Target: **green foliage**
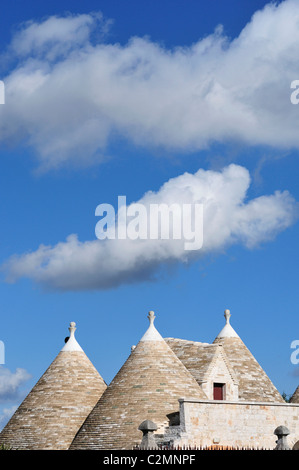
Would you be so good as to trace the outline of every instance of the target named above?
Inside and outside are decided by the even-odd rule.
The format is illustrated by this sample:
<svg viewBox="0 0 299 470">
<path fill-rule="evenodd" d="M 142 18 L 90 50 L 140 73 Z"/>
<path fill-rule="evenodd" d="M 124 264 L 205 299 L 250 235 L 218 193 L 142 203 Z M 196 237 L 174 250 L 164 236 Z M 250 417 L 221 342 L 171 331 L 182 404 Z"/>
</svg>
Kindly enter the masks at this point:
<svg viewBox="0 0 299 470">
<path fill-rule="evenodd" d="M 286 401 L 285 402 L 289 403 L 290 399 L 290 395 L 287 395 L 284 391 L 282 394 L 282 398 Z"/>
<path fill-rule="evenodd" d="M 0 450 L 12 450 L 12 449 L 9 445 L 1 444 L 0 445 Z"/>
</svg>

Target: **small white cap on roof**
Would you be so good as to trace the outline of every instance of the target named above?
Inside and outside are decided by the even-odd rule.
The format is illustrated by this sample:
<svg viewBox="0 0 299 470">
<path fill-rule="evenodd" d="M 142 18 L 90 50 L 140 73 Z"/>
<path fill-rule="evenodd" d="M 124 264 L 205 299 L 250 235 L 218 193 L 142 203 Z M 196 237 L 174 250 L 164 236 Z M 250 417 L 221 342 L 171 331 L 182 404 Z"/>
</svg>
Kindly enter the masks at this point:
<svg viewBox="0 0 299 470">
<path fill-rule="evenodd" d="M 83 351 L 79 344 L 75 338 L 76 323 L 71 321 L 69 329 L 70 335 L 69 339 L 67 341 L 61 351 Z"/>
<path fill-rule="evenodd" d="M 140 342 L 143 341 L 164 341 L 162 337 L 155 327 L 154 324 L 155 315 L 153 311 L 151 311 L 148 313 L 148 317 L 150 324 L 149 328 L 147 330 L 141 339 Z"/>
<path fill-rule="evenodd" d="M 230 316 L 231 318 L 230 310 L 226 309 L 224 312 L 224 316 L 226 320 L 226 323 L 224 327 L 217 336 L 216 338 L 224 338 L 235 337 L 239 338 L 238 334 L 235 331 L 230 324 Z"/>
</svg>

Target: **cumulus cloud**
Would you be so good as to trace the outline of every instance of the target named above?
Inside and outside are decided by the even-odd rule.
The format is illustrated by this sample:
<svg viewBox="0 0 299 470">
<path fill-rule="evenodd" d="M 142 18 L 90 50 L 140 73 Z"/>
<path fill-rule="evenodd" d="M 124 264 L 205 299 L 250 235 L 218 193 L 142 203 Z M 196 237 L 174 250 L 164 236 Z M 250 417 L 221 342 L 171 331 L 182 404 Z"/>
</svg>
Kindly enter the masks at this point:
<svg viewBox="0 0 299 470">
<path fill-rule="evenodd" d="M 23 368 L 18 368 L 13 372 L 4 366 L 0 366 L 0 405 L 7 404 L 0 410 L 0 430 L 4 427 L 11 417 L 17 408 L 19 404 L 23 399 L 27 392 L 23 388 L 24 384 L 30 379 L 31 379 L 31 375 Z"/>
<path fill-rule="evenodd" d="M 246 168 L 233 164 L 217 171 L 199 169 L 195 174 L 185 173 L 168 181 L 156 192 L 149 191 L 140 200 L 130 204 L 126 208 L 129 216 L 124 223 L 121 216 L 123 208 L 119 210 L 116 219 L 117 236 L 113 239 L 109 230 L 106 239 L 80 242 L 75 234 L 70 235 L 65 242 L 60 242 L 53 246 L 41 246 L 35 251 L 11 257 L 2 267 L 9 283 L 23 277 L 29 278 L 47 288 L 65 290 L 106 289 L 133 282 L 154 279 L 159 275 L 161 269 L 178 263 L 189 263 L 211 253 L 220 253 L 234 244 L 239 244 L 252 249 L 264 242 L 270 241 L 279 233 L 294 223 L 298 215 L 297 203 L 287 191 L 266 195 L 249 200 L 247 194 L 250 183 L 250 175 Z M 170 224 L 173 228 L 168 238 L 163 239 L 160 232 L 157 237 L 141 236 L 143 226 L 161 229 L 161 223 L 149 210 L 155 204 L 159 206 L 193 207 L 197 204 L 203 206 L 203 244 L 200 249 L 186 250 L 184 234 L 176 239 L 174 235 L 176 228 L 176 223 L 182 219 L 174 217 Z M 123 239 L 119 236 L 123 229 L 127 229 L 134 220 L 138 222 L 139 227 L 133 227 L 131 234 Z M 135 210 L 139 207 L 145 208 L 143 212 Z M 103 221 L 107 214 L 98 220 Z M 191 212 L 192 221 L 195 213 Z M 134 240 L 134 233 L 138 235 Z"/>
<path fill-rule="evenodd" d="M 20 387 L 27 381 L 32 377 L 26 370 L 21 368 L 17 368 L 15 372 L 12 372 L 8 369 L 4 367 L 0 366 L 0 403 L 8 402 L 9 401 L 13 401 L 20 398 L 21 394 Z"/>
<path fill-rule="evenodd" d="M 29 21 L 22 24 L 15 34 L 9 47 L 9 52 L 14 57 L 24 58 L 33 57 L 41 57 L 50 61 L 56 59 L 61 55 L 65 57 L 73 48 L 77 48 L 87 43 L 90 39 L 96 27 L 103 31 L 107 30 L 109 21 L 105 21 L 101 13 L 92 14 L 72 15 L 65 17 L 58 17 L 52 16 L 39 23 L 33 21 Z"/>
<path fill-rule="evenodd" d="M 1 431 L 10 419 L 16 410 L 18 406 L 14 405 L 9 408 L 3 408 L 3 409 L 0 414 L 0 429 Z"/>
<path fill-rule="evenodd" d="M 0 140 L 14 142 L 19 139 L 35 151 L 42 169 L 59 167 L 66 164 L 85 165 L 101 161 L 104 157 L 112 137 L 118 135 L 137 145 L 163 148 L 167 150 L 184 152 L 204 149 L 214 142 L 243 142 L 247 144 L 277 146 L 284 148 L 299 147 L 299 110 L 290 101 L 290 83 L 298 77 L 299 10 L 297 0 L 287 0 L 279 4 L 271 3 L 262 10 L 255 13 L 238 37 L 232 40 L 224 35 L 220 26 L 213 33 L 188 47 L 166 48 L 148 38 L 132 37 L 127 44 L 109 43 L 103 39 L 110 23 L 99 14 L 89 14 L 60 17 L 53 16 L 40 22 L 32 21 L 23 25 L 13 38 L 8 50 L 15 66 L 4 78 L 6 89 L 6 105 L 0 108 Z"/>
</svg>

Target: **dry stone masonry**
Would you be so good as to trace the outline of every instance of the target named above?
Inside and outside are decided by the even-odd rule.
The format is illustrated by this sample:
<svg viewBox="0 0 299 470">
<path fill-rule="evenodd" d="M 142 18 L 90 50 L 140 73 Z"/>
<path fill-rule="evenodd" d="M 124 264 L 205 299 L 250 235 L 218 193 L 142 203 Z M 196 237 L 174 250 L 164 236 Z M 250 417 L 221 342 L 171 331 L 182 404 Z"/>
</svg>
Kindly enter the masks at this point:
<svg viewBox="0 0 299 470">
<path fill-rule="evenodd" d="M 154 326 L 155 314 L 151 311 L 148 315 L 150 325 L 137 345 L 131 348 L 131 353 L 108 387 L 75 339 L 75 323 L 70 324 L 70 335 L 63 348 L 20 406 L 0 434 L 0 443 L 15 449 L 64 449 L 77 450 L 98 449 L 109 450 L 156 447 L 188 446 L 213 448 L 219 446 L 227 448 L 248 447 L 276 449 L 299 449 L 299 386 L 287 404 L 270 379 L 230 324 L 230 310 L 225 310 L 225 325 L 211 344 L 174 338 L 163 338 Z"/>
<path fill-rule="evenodd" d="M 70 335 L 68 341 L 17 410 L 0 434 L 0 443 L 18 450 L 37 450 L 41 449 L 54 450 L 63 450 L 68 449 L 78 429 L 91 411 L 102 394 L 107 387 L 104 381 L 77 342 L 74 335 L 75 331 L 75 323 L 72 322 L 69 329 Z"/>
</svg>

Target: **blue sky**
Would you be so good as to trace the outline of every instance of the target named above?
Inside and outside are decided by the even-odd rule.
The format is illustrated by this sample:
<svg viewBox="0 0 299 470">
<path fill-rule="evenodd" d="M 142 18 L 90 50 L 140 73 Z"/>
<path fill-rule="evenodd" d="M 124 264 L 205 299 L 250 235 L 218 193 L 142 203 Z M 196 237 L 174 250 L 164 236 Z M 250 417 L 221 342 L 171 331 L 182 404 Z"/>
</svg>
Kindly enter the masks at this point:
<svg viewBox="0 0 299 470">
<path fill-rule="evenodd" d="M 2 5 L 0 45 L 1 49 L 0 79 L 6 84 L 6 103 L 0 106 L 0 271 L 0 339 L 5 343 L 5 363 L 1 368 L 0 395 L 1 427 L 62 348 L 71 320 L 77 323 L 76 339 L 108 384 L 147 328 L 147 311 L 155 310 L 157 328 L 163 336 L 212 342 L 224 324 L 223 309 L 230 308 L 232 325 L 268 374 L 281 393 L 292 394 L 298 384 L 298 367 L 290 362 L 291 342 L 298 339 L 298 188 L 299 108 L 290 103 L 290 82 L 298 78 L 298 1 L 292 0 L 270 5 L 263 1 L 213 1 L 192 1 L 63 1 L 58 2 L 14 1 Z M 203 249 L 187 257 L 170 243 L 156 249 L 146 243 L 142 251 L 138 243 L 123 248 L 117 244 L 104 245 L 95 238 L 95 207 L 103 202 L 117 207 L 117 196 L 126 195 L 128 204 L 138 201 L 145 202 L 150 195 L 157 201 L 181 202 L 183 185 L 194 203 L 196 193 L 212 201 L 206 212 Z"/>
</svg>

